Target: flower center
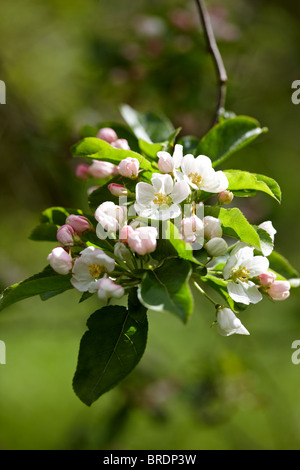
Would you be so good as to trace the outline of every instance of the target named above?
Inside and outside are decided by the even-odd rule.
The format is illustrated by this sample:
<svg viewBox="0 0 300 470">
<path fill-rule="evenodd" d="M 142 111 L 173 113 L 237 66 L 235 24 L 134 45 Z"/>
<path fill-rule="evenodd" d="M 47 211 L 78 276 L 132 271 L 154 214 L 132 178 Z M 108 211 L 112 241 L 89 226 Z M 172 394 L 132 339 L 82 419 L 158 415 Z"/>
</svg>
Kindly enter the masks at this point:
<svg viewBox="0 0 300 470">
<path fill-rule="evenodd" d="M 162 205 L 170 205 L 171 201 L 171 198 L 168 196 L 164 194 L 160 193 L 155 193 L 154 196 L 153 202 L 157 205 L 161 206 Z"/>
<path fill-rule="evenodd" d="M 91 275 L 92 276 L 96 279 L 98 279 L 100 276 L 102 272 L 102 268 L 97 264 L 92 264 L 90 265 L 89 266 L 89 271 Z"/>
<path fill-rule="evenodd" d="M 242 282 L 246 282 L 247 284 L 250 276 L 250 272 L 247 268 L 243 267 L 233 272 L 232 275 L 233 280 L 239 280 Z"/>
<path fill-rule="evenodd" d="M 188 176 L 188 177 L 192 183 L 196 185 L 198 188 L 200 187 L 202 178 L 200 174 L 196 172 L 192 173 L 191 172 Z"/>
</svg>

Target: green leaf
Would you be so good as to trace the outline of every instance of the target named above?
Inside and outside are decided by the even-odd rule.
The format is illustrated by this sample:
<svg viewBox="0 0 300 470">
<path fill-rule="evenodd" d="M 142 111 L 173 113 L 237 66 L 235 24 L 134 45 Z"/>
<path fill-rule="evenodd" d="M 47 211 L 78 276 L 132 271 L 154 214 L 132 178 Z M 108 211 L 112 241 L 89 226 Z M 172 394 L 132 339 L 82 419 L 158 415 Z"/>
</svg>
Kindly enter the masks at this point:
<svg viewBox="0 0 300 470">
<path fill-rule="evenodd" d="M 136 158 L 140 164 L 140 168 L 145 169 L 151 169 L 151 165 L 148 160 L 138 153 L 131 150 L 117 149 L 113 147 L 108 143 L 100 139 L 92 137 L 87 137 L 80 141 L 76 144 L 71 147 L 71 152 L 74 157 L 86 158 L 100 160 L 109 162 L 118 165 L 120 161 L 128 157 L 132 158 Z"/>
<path fill-rule="evenodd" d="M 90 316 L 87 322 L 88 331 L 83 336 L 81 340 L 78 358 L 77 368 L 73 380 L 73 387 L 76 394 L 85 404 L 89 406 L 102 395 L 114 387 L 134 369 L 140 360 L 146 347 L 148 327 L 147 318 L 145 314 L 142 319 L 137 320 L 132 317 L 126 307 L 118 306 L 108 306 L 96 311 Z"/>
<path fill-rule="evenodd" d="M 149 113 L 143 114 L 136 111 L 128 105 L 122 105 L 120 109 L 121 114 L 123 118 L 132 130 L 138 139 L 141 139 L 147 142 L 152 143 L 161 143 L 167 141 L 169 141 L 173 133 L 176 132 L 171 122 L 164 116 L 160 114 L 151 112 Z"/>
<path fill-rule="evenodd" d="M 261 128 L 259 123 L 255 119 L 245 116 L 237 116 L 226 120 L 225 120 L 213 127 L 201 140 L 196 151 L 196 155 L 206 154 L 213 162 L 213 166 L 216 166 L 222 163 L 234 153 L 249 144 L 260 135 L 266 132 L 267 128 Z"/>
<path fill-rule="evenodd" d="M 260 241 L 261 251 L 264 256 L 269 256 L 272 252 L 274 247 L 274 243 L 271 237 L 268 232 L 267 232 L 263 229 L 254 225 L 253 226 L 257 233 L 260 239 Z"/>
<path fill-rule="evenodd" d="M 269 264 L 270 269 L 274 271 L 282 276 L 287 280 L 295 278 L 299 278 L 299 274 L 296 269 L 292 266 L 288 260 L 276 251 L 274 251 L 266 258 L 268 258 L 270 265 Z"/>
<path fill-rule="evenodd" d="M 47 209 L 43 211 L 41 215 L 40 222 L 43 224 L 50 224 L 60 226 L 65 224 L 65 221 L 68 216 L 68 215 L 72 214 L 79 215 L 83 215 L 83 212 L 80 210 L 67 208 L 56 206 L 48 208 Z"/>
<path fill-rule="evenodd" d="M 139 146 L 141 153 L 152 160 L 158 161 L 157 153 L 165 148 L 163 143 L 150 143 L 142 139 L 139 139 Z"/>
<path fill-rule="evenodd" d="M 139 287 L 138 294 L 139 300 L 145 307 L 155 311 L 167 311 L 179 317 L 185 324 L 193 311 L 193 300 L 188 283 L 191 273 L 191 264 L 183 259 L 175 258 L 166 260 L 163 265 L 152 271 L 146 272 Z"/>
<path fill-rule="evenodd" d="M 205 215 L 209 215 L 220 219 L 222 223 L 223 234 L 231 237 L 236 238 L 260 250 L 261 248 L 260 242 L 260 238 L 257 232 L 253 226 L 249 223 L 241 211 L 237 208 L 232 208 L 228 209 L 217 207 L 213 207 L 205 206 Z"/>
<path fill-rule="evenodd" d="M 232 191 L 238 191 L 242 190 L 253 191 L 261 191 L 269 195 L 274 198 L 279 202 L 281 201 L 281 191 L 279 186 L 277 182 L 273 179 L 266 176 L 239 170 L 226 170 L 224 172 L 228 180 L 229 184 L 228 189 Z"/>
<path fill-rule="evenodd" d="M 41 295 L 45 299 L 57 294 L 73 288 L 72 284 L 70 282 L 71 275 L 60 275 L 54 272 L 50 266 L 47 266 L 43 271 L 19 283 L 13 285 L 5 289 L 0 296 L 0 311 L 9 306 L 17 302 L 36 295 Z"/>
<path fill-rule="evenodd" d="M 56 224 L 49 223 L 45 223 L 43 224 L 39 224 L 31 233 L 29 237 L 29 239 L 30 239 L 34 241 L 57 241 L 57 237 L 56 236 L 57 232 L 57 228 L 58 228 Z"/>
</svg>

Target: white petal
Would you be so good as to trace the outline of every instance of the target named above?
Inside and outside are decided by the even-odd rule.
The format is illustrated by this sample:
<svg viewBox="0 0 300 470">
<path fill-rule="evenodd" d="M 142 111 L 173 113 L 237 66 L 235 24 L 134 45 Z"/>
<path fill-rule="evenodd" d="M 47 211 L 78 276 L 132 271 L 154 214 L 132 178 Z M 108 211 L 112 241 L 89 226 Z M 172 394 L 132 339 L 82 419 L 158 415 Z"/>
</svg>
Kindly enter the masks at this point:
<svg viewBox="0 0 300 470">
<path fill-rule="evenodd" d="M 213 169 L 213 172 L 209 173 L 208 174 L 203 176 L 203 181 L 201 187 L 205 191 L 214 193 L 218 193 L 227 189 L 229 184 L 226 175 L 221 171 L 217 171 L 216 173 Z"/>
<path fill-rule="evenodd" d="M 262 300 L 263 297 L 261 293 L 253 282 L 249 281 L 248 283 L 242 283 L 243 285 L 244 290 L 247 295 L 250 302 L 250 303 L 255 304 Z"/>
<path fill-rule="evenodd" d="M 195 158 L 192 154 L 188 154 L 184 156 L 182 160 L 181 167 L 182 171 L 187 175 L 196 171 Z"/>
<path fill-rule="evenodd" d="M 231 271 L 238 265 L 237 257 L 236 256 L 231 254 L 227 262 L 223 268 L 223 276 L 225 280 L 229 279 L 231 275 Z"/>
<path fill-rule="evenodd" d="M 235 302 L 242 303 L 247 305 L 251 304 L 248 296 L 243 287 L 244 286 L 242 285 L 247 283 L 236 282 L 238 283 L 232 282 L 228 282 L 227 287 L 228 292 L 230 296 Z"/>
<path fill-rule="evenodd" d="M 179 168 L 182 162 L 183 156 L 183 146 L 179 144 L 176 144 L 174 148 L 173 158 L 174 162 L 174 168 Z"/>
<path fill-rule="evenodd" d="M 174 185 L 172 177 L 168 174 L 166 174 L 154 173 L 151 179 L 151 180 L 154 190 L 155 193 L 161 193 L 167 195 L 171 193 L 173 189 L 173 185 Z"/>
<path fill-rule="evenodd" d="M 266 257 L 260 256 L 256 256 L 251 259 L 244 262 L 244 267 L 250 271 L 250 277 L 254 277 L 259 275 L 268 271 L 269 265 L 269 261 Z"/>
<path fill-rule="evenodd" d="M 188 184 L 183 180 L 182 181 L 176 182 L 174 186 L 173 190 L 170 195 L 170 196 L 175 204 L 177 204 L 183 201 L 189 196 L 190 192 L 190 188 Z"/>
<path fill-rule="evenodd" d="M 148 184 L 148 183 L 141 182 L 136 184 L 136 200 L 140 205 L 147 206 L 153 201 L 155 191 L 152 185 Z"/>
<path fill-rule="evenodd" d="M 212 168 L 212 163 L 209 157 L 208 157 L 204 155 L 200 155 L 195 158 L 195 166 L 196 172 L 197 172 L 204 177 L 214 171 Z"/>
</svg>

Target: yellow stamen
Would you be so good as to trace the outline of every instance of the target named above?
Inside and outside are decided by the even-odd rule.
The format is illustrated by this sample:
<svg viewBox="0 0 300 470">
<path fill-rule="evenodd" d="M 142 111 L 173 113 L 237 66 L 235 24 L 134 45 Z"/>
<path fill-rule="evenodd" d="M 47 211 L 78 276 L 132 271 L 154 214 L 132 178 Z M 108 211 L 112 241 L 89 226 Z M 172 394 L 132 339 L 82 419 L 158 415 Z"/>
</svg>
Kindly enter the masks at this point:
<svg viewBox="0 0 300 470">
<path fill-rule="evenodd" d="M 198 174 L 200 173 L 195 172 L 194 173 L 190 173 L 188 176 L 188 177 L 192 183 L 196 185 L 199 188 L 201 184 L 202 179 L 201 175 Z"/>
<path fill-rule="evenodd" d="M 237 270 L 232 274 L 232 278 L 235 280 L 241 280 L 239 281 L 244 282 L 248 283 L 250 275 L 250 271 L 244 267 L 241 268 Z"/>
<path fill-rule="evenodd" d="M 168 196 L 161 193 L 155 193 L 154 196 L 155 196 L 153 200 L 154 203 L 160 206 L 163 205 L 170 205 L 171 201 L 171 198 Z"/>
<path fill-rule="evenodd" d="M 102 272 L 102 268 L 98 265 L 96 264 L 92 264 L 90 265 L 89 266 L 89 271 L 92 276 L 96 279 L 98 279 L 100 276 Z"/>
</svg>

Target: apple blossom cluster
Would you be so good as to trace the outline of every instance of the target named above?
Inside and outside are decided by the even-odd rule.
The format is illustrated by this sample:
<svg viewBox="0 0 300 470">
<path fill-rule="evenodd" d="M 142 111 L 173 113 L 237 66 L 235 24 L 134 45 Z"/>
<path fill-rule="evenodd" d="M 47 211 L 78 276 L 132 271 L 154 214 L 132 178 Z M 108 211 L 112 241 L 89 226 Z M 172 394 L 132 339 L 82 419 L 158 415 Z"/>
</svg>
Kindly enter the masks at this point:
<svg viewBox="0 0 300 470">
<path fill-rule="evenodd" d="M 269 267 L 268 255 L 272 252 L 272 248 L 262 254 L 255 254 L 255 248 L 241 240 L 230 246 L 223 236 L 222 221 L 217 217 L 209 215 L 199 216 L 199 208 L 204 215 L 204 203 L 199 201 L 199 194 L 205 192 L 212 196 L 217 196 L 217 206 L 230 204 L 234 197 L 232 192 L 228 189 L 229 183 L 225 173 L 214 169 L 210 158 L 205 155 L 184 154 L 182 145 L 176 143 L 172 154 L 164 150 L 157 151 L 157 170 L 153 173 L 149 182 L 141 181 L 139 176 L 142 171 L 138 159 L 130 156 L 121 160 L 118 165 L 105 161 L 93 160 L 92 165 L 78 164 L 76 171 L 77 177 L 85 179 L 89 176 L 100 179 L 110 178 L 114 177 L 114 181 L 107 184 L 107 188 L 116 201 L 110 200 L 102 202 L 94 212 L 95 228 L 86 216 L 70 214 L 64 224 L 57 229 L 57 240 L 60 244 L 47 257 L 52 268 L 59 274 L 71 274 L 71 285 L 80 292 L 97 293 L 99 299 L 106 300 L 123 297 L 126 293 L 126 286 L 134 284 L 134 274 L 136 269 L 151 269 L 157 265 L 155 254 L 159 237 L 159 224 L 168 221 L 173 221 L 179 229 L 179 237 L 185 244 L 185 249 L 195 250 L 203 247 L 207 257 L 206 266 L 207 272 L 215 275 L 225 283 L 228 295 L 234 305 L 246 305 L 259 303 L 265 296 L 273 300 L 284 300 L 290 295 L 290 283 L 285 280 L 278 280 L 276 275 Z M 245 335 L 249 333 L 238 318 L 235 310 L 215 303 L 217 330 L 221 335 L 228 336 L 234 333 Z M 130 150 L 127 140 L 119 138 L 112 128 L 101 128 L 96 136 L 116 149 Z M 113 252 L 108 253 L 96 246 L 84 243 L 82 235 L 90 231 L 95 232 L 97 238 L 102 241 L 108 238 L 113 244 Z M 271 222 L 267 220 L 258 227 L 265 231 L 273 242 L 276 231 Z M 216 259 L 221 261 L 221 271 L 214 270 L 213 263 Z M 82 250 L 72 253 L 73 246 L 80 246 Z M 90 189 L 89 194 L 96 190 L 97 186 Z"/>
</svg>

